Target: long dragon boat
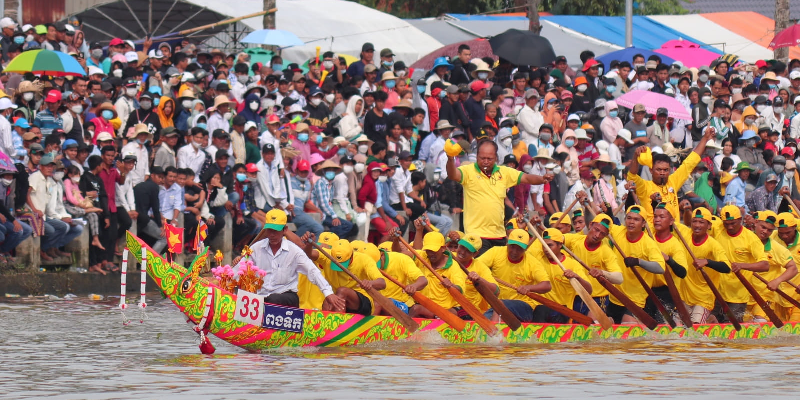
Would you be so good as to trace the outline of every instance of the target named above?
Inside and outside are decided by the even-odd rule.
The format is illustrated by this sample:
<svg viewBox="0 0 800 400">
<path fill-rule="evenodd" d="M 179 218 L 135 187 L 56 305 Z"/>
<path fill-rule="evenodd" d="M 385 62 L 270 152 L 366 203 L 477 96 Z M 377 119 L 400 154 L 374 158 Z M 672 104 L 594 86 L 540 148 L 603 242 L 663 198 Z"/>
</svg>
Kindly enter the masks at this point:
<svg viewBox="0 0 800 400">
<path fill-rule="evenodd" d="M 513 330 L 501 323 L 497 325 L 499 333 L 493 337 L 488 335 L 474 322 L 468 321 L 464 330 L 458 331 L 438 319 L 416 319 L 421 328 L 412 334 L 394 318 L 386 316 L 364 316 L 355 314 L 297 309 L 293 319 L 291 310 L 285 315 L 259 317 L 265 324 L 251 324 L 236 318 L 237 295 L 214 285 L 197 273 L 206 262 L 207 253 L 196 257 L 188 270 L 182 266 L 167 261 L 140 239 L 128 232 L 126 247 L 142 263 L 142 255 L 146 254 L 146 271 L 161 290 L 192 323 L 199 324 L 203 321 L 202 331 L 250 352 L 256 352 L 285 347 L 326 347 L 349 346 L 378 342 L 410 340 L 420 337 L 430 340 L 432 335 L 452 344 L 509 343 L 536 343 L 579 342 L 600 339 L 671 338 L 756 339 L 779 335 L 800 335 L 800 323 L 787 323 L 781 328 L 777 328 L 771 323 L 744 323 L 738 332 L 731 324 L 696 325 L 690 329 L 660 325 L 652 331 L 641 325 L 616 325 L 604 331 L 599 325 L 523 323 L 519 329 Z M 302 314 L 302 320 L 296 317 Z"/>
</svg>

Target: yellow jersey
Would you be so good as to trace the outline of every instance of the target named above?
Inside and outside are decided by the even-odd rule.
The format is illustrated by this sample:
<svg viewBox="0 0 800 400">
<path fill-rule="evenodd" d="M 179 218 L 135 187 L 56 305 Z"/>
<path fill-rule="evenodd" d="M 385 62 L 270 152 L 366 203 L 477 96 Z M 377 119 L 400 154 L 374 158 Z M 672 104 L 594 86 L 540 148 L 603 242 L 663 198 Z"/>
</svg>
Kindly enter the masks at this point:
<svg viewBox="0 0 800 400">
<path fill-rule="evenodd" d="M 400 253 L 381 250 L 384 256 L 383 260 L 377 262 L 377 267 L 388 275 L 399 281 L 402 285 L 408 285 L 417 281 L 423 274 L 411 258 L 404 254 Z M 403 290 L 405 286 L 401 287 L 385 278 L 387 286 L 381 293 L 386 297 L 403 302 L 410 307 L 414 305 L 414 300 Z"/>
<path fill-rule="evenodd" d="M 314 284 L 310 282 L 305 274 L 299 273 L 298 276 L 298 292 L 297 292 L 300 302 L 300 308 L 314 310 L 320 310 L 324 301 L 325 297 L 318 287 Z"/>
<path fill-rule="evenodd" d="M 800 246 L 797 245 L 800 241 L 800 229 L 793 242 L 794 243 L 785 243 L 777 236 L 777 228 L 773 233 L 771 240 L 787 248 L 790 252 L 793 259 L 797 264 L 797 260 L 800 260 Z M 796 300 L 800 301 L 800 296 L 789 283 L 784 282 L 778 287 L 783 291 L 791 296 Z M 777 297 L 780 297 L 779 304 L 786 307 L 795 307 L 780 296 Z M 789 280 L 796 285 L 800 285 L 800 273 Z"/>
<path fill-rule="evenodd" d="M 331 268 L 330 260 L 323 256 L 318 260 L 325 266 L 323 270 L 323 275 L 334 291 L 341 287 L 347 287 L 367 297 L 374 308 L 374 301 L 363 288 L 360 287 L 356 281 L 351 278 L 343 271 L 336 271 Z M 347 269 L 361 280 L 371 280 L 384 279 L 372 258 L 366 254 L 354 252 L 352 256 L 352 260 Z"/>
<path fill-rule="evenodd" d="M 633 241 L 629 241 L 626 233 L 627 229 L 623 226 L 612 226 L 611 235 L 617 244 L 627 257 L 633 257 L 648 261 L 657 262 L 663 269 L 665 266 L 665 261 L 655 241 L 642 231 L 637 239 Z M 634 303 L 640 307 L 644 307 L 648 295 L 646 291 L 634 274 L 631 268 L 625 267 L 623 270 L 623 282 L 618 286 Z M 639 267 L 632 268 L 639 268 L 638 271 L 647 284 L 651 285 L 654 280 L 654 274 Z M 615 251 L 619 264 L 624 265 L 624 260 L 621 254 L 617 251 Z M 611 296 L 610 301 L 618 305 L 623 303 L 613 296 Z"/>
<path fill-rule="evenodd" d="M 548 275 L 551 285 L 551 291 L 542 295 L 544 297 L 563 305 L 568 308 L 572 309 L 574 299 L 577 294 L 569 281 L 565 276 L 558 264 L 548 259 L 541 263 Z M 587 281 L 590 281 L 587 271 L 574 259 L 567 255 L 561 254 L 562 259 L 561 262 L 566 269 L 571 270 Z"/>
<path fill-rule="evenodd" d="M 585 242 L 587 238 L 585 235 L 573 234 L 565 234 L 565 245 L 581 260 L 591 268 L 596 268 L 603 271 L 612 272 L 622 272 L 622 268 L 616 255 L 610 244 L 605 240 L 595 248 L 589 248 Z M 600 297 L 610 294 L 595 278 L 591 277 L 587 280 L 592 284 L 592 297 Z"/>
<path fill-rule="evenodd" d="M 766 272 L 758 273 L 769 282 L 779 277 L 783 273 L 788 262 L 793 260 L 792 253 L 785 247 L 773 240 L 769 239 L 764 245 L 764 249 L 769 265 L 769 270 Z M 793 307 L 793 305 L 784 299 L 778 294 L 768 289 L 766 285 L 760 280 L 754 276 L 749 280 L 756 290 L 766 301 L 777 302 L 782 305 Z M 783 289 L 783 283 L 779 288 L 788 294 L 789 292 Z M 751 304 L 756 304 L 755 300 L 751 300 Z"/>
<path fill-rule="evenodd" d="M 754 263 L 767 260 L 763 244 L 755 233 L 743 227 L 737 235 L 731 236 L 723 229 L 715 238 L 724 248 L 731 263 Z M 724 300 L 729 303 L 748 303 L 752 300 L 748 291 L 734 273 L 722 274 L 719 288 Z M 747 279 L 751 281 L 757 278 L 752 278 L 752 271 L 746 270 L 740 270 L 741 274 Z"/>
<path fill-rule="evenodd" d="M 490 307 L 488 303 L 478 291 L 471 280 L 467 278 L 465 282 L 465 295 L 470 302 L 478 308 L 482 312 L 486 312 Z M 477 259 L 473 259 L 470 264 L 464 266 L 471 272 L 476 272 L 479 276 L 487 281 L 496 285 L 501 288 L 502 286 L 498 284 L 491 272 L 491 270 L 481 261 Z"/>
<path fill-rule="evenodd" d="M 464 232 L 477 235 L 482 238 L 502 238 L 506 237 L 504 222 L 504 213 L 506 193 L 508 189 L 519 184 L 523 176 L 523 172 L 504 166 L 494 166 L 490 177 L 479 170 L 477 163 L 463 165 L 458 168 L 461 173 L 461 184 L 463 188 L 464 206 L 463 210 Z"/>
<path fill-rule="evenodd" d="M 516 286 L 529 285 L 537 284 L 546 281 L 550 281 L 548 275 L 538 261 L 526 253 L 521 261 L 516 263 L 511 262 L 508 258 L 506 246 L 498 246 L 490 249 L 477 259 L 484 263 L 495 277 L 499 278 Z M 521 300 L 529 304 L 533 309 L 540 304 L 525 295 L 521 295 L 517 291 L 501 285 L 499 298 L 510 300 Z"/>
<path fill-rule="evenodd" d="M 668 204 L 666 208 L 672 215 L 675 220 L 680 220 L 679 204 L 678 199 L 678 191 L 694 169 L 701 160 L 700 156 L 696 152 L 691 152 L 683 162 L 669 177 L 665 185 L 658 185 L 650 180 L 645 180 L 636 174 L 628 173 L 628 180 L 634 182 L 636 186 L 636 193 L 638 198 L 642 200 L 641 205 L 645 212 L 644 216 L 646 220 L 652 222 L 653 218 L 653 211 L 650 199 L 652 194 L 657 192 L 661 194 L 662 202 Z"/>
<path fill-rule="evenodd" d="M 670 257 L 677 263 L 687 269 L 692 266 L 690 262 L 685 248 L 678 238 L 672 233 L 667 240 L 661 241 L 656 237 L 654 239 L 660 251 Z M 666 282 L 664 276 L 659 274 L 652 274 L 654 280 L 650 283 L 653 288 L 664 286 L 666 286 Z M 664 269 L 669 268 L 669 273 L 672 274 L 676 287 L 680 288 L 682 279 L 676 276 L 669 266 Z"/>
<path fill-rule="evenodd" d="M 427 267 L 423 266 L 422 259 L 426 262 L 430 263 L 426 253 L 423 251 L 418 251 L 420 258 L 416 260 L 417 265 L 429 282 L 427 286 L 423 289 L 421 293 L 439 305 L 446 309 L 461 306 L 452 296 L 449 292 Z M 448 258 L 444 266 L 435 271 L 444 278 L 446 278 L 464 294 L 466 283 L 466 275 L 454 261 L 450 252 L 446 251 L 445 254 Z"/>
<path fill-rule="evenodd" d="M 709 310 L 714 310 L 716 298 L 701 273 L 693 264 L 686 265 L 687 273 L 686 278 L 682 279 L 679 288 L 679 293 L 683 301 L 691 306 L 699 305 Z M 720 243 L 712 237 L 708 236 L 701 242 L 695 243 L 692 238 L 692 232 L 690 228 L 680 224 L 676 224 L 677 229 L 680 229 L 681 233 L 694 255 L 699 259 L 705 259 L 715 261 L 723 262 L 730 265 L 726 251 Z M 703 269 L 708 275 L 714 285 L 719 289 L 720 285 L 721 275 L 731 275 L 729 274 L 722 274 L 710 268 Z"/>
</svg>

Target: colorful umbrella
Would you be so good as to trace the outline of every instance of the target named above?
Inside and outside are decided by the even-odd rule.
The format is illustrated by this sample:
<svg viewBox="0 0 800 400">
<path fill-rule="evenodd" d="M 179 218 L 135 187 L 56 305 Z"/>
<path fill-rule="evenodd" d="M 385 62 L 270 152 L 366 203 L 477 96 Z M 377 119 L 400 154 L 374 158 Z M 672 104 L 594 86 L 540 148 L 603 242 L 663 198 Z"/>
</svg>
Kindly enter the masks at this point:
<svg viewBox="0 0 800 400">
<path fill-rule="evenodd" d="M 800 24 L 795 24 L 776 34 L 769 44 L 769 49 L 774 49 L 786 47 L 790 47 L 800 45 Z"/>
<path fill-rule="evenodd" d="M 261 30 L 253 31 L 240 41 L 243 43 L 250 43 L 262 45 L 271 45 L 283 48 L 295 46 L 301 46 L 305 43 L 293 33 L 288 31 L 275 29 L 263 29 Z"/>
<path fill-rule="evenodd" d="M 3 71 L 8 72 L 23 73 L 30 72 L 36 75 L 63 76 L 82 76 L 86 75 L 86 71 L 78 62 L 75 58 L 63 52 L 39 49 L 35 50 L 26 51 L 14 58 Z"/>
<path fill-rule="evenodd" d="M 6 172 L 16 173 L 17 171 L 13 161 L 10 158 L 10 157 L 3 152 L 0 152 L 0 173 L 8 173 Z"/>
<path fill-rule="evenodd" d="M 643 90 L 633 90 L 616 99 L 617 104 L 626 108 L 633 109 L 636 104 L 643 104 L 649 114 L 655 114 L 659 108 L 666 108 L 668 112 L 668 116 L 677 119 L 692 120 L 691 115 L 683 106 L 679 101 L 672 97 L 654 92 Z"/>
<path fill-rule="evenodd" d="M 660 49 L 655 50 L 655 52 L 671 58 L 675 60 L 680 61 L 688 68 L 694 67 L 698 68 L 702 66 L 708 66 L 713 61 L 719 58 L 720 54 L 704 49 L 699 45 L 690 41 L 681 39 L 677 40 L 671 40 L 663 44 Z"/>
<path fill-rule="evenodd" d="M 491 57 L 496 60 L 498 57 L 493 54 L 491 46 L 487 40 L 480 38 L 451 44 L 444 46 L 426 55 L 411 65 L 410 68 L 430 70 L 434 64 L 436 58 L 441 57 L 448 57 L 453 58 L 457 56 L 459 46 L 466 44 L 466 45 L 470 46 L 471 54 L 471 58 L 476 58 Z"/>
<path fill-rule="evenodd" d="M 663 63 L 670 65 L 675 61 L 671 58 L 654 52 L 653 51 L 634 47 L 630 47 L 619 50 L 610 52 L 594 58 L 605 65 L 607 70 L 611 61 L 616 60 L 621 62 L 626 61 L 632 63 L 634 55 L 640 54 L 644 56 L 645 60 L 649 58 L 652 55 L 656 55 L 660 57 Z"/>
</svg>

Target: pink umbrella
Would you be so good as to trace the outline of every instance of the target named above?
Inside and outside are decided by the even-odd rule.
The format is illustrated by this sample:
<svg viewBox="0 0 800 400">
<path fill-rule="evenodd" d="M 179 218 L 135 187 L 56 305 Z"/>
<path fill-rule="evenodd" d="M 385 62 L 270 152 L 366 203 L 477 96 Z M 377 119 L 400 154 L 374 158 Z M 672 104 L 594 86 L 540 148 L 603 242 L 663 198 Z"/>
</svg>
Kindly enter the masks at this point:
<svg viewBox="0 0 800 400">
<path fill-rule="evenodd" d="M 649 114 L 655 114 L 659 108 L 666 108 L 668 112 L 668 116 L 676 119 L 691 120 L 691 115 L 683 106 L 679 101 L 669 96 L 645 90 L 633 90 L 616 99 L 616 103 L 621 106 L 631 109 L 637 104 L 643 104 Z"/>
<path fill-rule="evenodd" d="M 663 44 L 660 49 L 655 50 L 656 53 L 662 54 L 676 60 L 680 61 L 688 68 L 695 67 L 708 66 L 713 61 L 719 58 L 720 54 L 701 48 L 701 46 L 695 43 L 681 39 L 677 40 L 671 40 Z"/>
<path fill-rule="evenodd" d="M 4 152 L 0 152 L 0 173 L 5 173 L 7 172 L 16 173 L 17 171 L 13 161 Z"/>
<path fill-rule="evenodd" d="M 774 49 L 786 47 L 791 47 L 796 45 L 800 45 L 800 24 L 795 24 L 782 31 L 775 35 L 768 47 L 771 49 Z"/>
</svg>

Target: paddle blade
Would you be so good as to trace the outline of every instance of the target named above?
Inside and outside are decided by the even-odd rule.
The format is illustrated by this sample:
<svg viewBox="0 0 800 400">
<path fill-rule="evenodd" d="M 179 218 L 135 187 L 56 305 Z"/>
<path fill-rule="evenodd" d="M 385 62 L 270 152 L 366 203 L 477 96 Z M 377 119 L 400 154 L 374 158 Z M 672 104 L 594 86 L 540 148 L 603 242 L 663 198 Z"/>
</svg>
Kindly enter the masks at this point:
<svg viewBox="0 0 800 400">
<path fill-rule="evenodd" d="M 560 313 L 578 323 L 588 326 L 593 325 L 594 320 L 588 316 L 573 310 L 563 305 L 532 292 L 528 292 L 527 296 L 551 309 Z M 599 315 L 606 315 L 600 310 L 601 314 Z M 610 319 L 606 318 L 611 324 Z"/>
<path fill-rule="evenodd" d="M 482 296 L 487 302 L 493 310 L 499 314 L 504 322 L 514 331 L 521 327 L 522 323 L 520 321 L 504 304 L 487 285 L 476 284 L 475 287 Z"/>
<path fill-rule="evenodd" d="M 467 323 L 463 319 L 452 313 L 420 293 L 416 293 L 412 296 L 416 303 L 417 303 L 424 307 L 453 328 L 458 331 L 463 331 Z"/>
<path fill-rule="evenodd" d="M 497 334 L 498 330 L 495 325 L 489 320 L 455 287 L 449 287 L 448 290 L 451 295 L 461 306 L 463 310 L 467 312 L 473 319 L 489 336 L 493 336 Z"/>
<path fill-rule="evenodd" d="M 682 322 L 686 328 L 691 328 L 693 325 L 690 314 L 685 304 L 680 296 L 671 273 L 667 267 L 664 274 L 668 289 Z"/>
<path fill-rule="evenodd" d="M 412 333 L 419 329 L 419 324 L 415 321 L 407 314 L 394 305 L 394 303 L 375 289 L 370 287 L 367 292 L 377 304 L 378 304 L 400 323 L 411 333 Z"/>
<path fill-rule="evenodd" d="M 748 280 L 744 277 L 740 271 L 734 271 L 734 273 L 754 299 L 756 302 L 762 309 L 765 313 L 769 319 L 777 328 L 781 328 L 784 324 L 784 323 L 777 315 L 763 298 L 756 290 Z"/>
<path fill-rule="evenodd" d="M 586 305 L 597 319 L 601 327 L 605 330 L 613 328 L 613 322 L 605 313 L 602 309 L 580 283 L 575 278 L 571 278 L 570 283 Z"/>
<path fill-rule="evenodd" d="M 650 330 L 654 330 L 658 325 L 656 321 L 640 307 L 636 304 L 620 290 L 609 281 L 603 277 L 597 280 L 609 291 L 611 295 L 618 299 L 638 320 Z"/>
</svg>

